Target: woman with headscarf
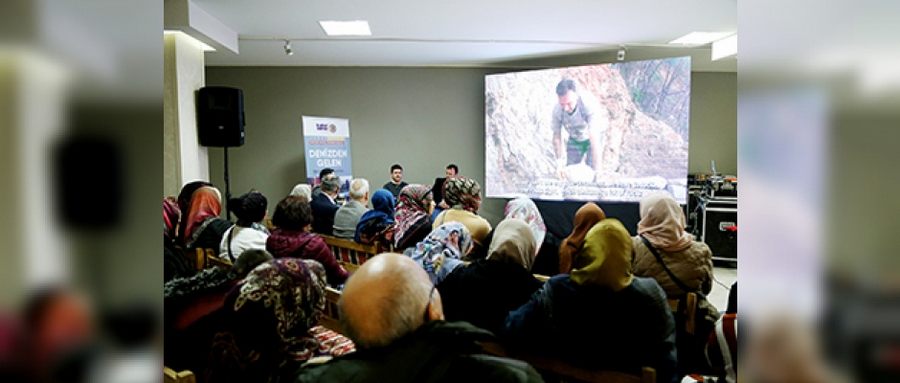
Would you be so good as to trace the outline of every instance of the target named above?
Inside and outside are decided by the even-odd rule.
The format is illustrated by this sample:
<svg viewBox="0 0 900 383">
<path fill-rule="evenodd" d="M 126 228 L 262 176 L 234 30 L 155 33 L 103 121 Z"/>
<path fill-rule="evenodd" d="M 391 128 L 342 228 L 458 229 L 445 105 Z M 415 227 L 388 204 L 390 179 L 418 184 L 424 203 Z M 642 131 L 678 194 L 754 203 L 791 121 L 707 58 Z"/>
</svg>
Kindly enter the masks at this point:
<svg viewBox="0 0 900 383">
<path fill-rule="evenodd" d="M 568 273 L 572 268 L 572 262 L 574 257 L 581 249 L 583 245 L 585 236 L 590 229 L 597 223 L 606 218 L 604 211 L 594 203 L 590 202 L 584 204 L 575 214 L 573 230 L 570 235 L 563 240 L 559 249 L 559 273 Z"/>
<path fill-rule="evenodd" d="M 164 281 L 166 282 L 178 277 L 186 277 L 192 275 L 195 271 L 190 262 L 176 242 L 177 226 L 181 216 L 181 212 L 174 198 L 168 197 L 163 200 L 164 246 Z"/>
<path fill-rule="evenodd" d="M 433 284 L 437 285 L 455 269 L 465 263 L 462 259 L 473 247 L 472 238 L 468 230 L 461 222 L 449 222 L 435 228 L 425 239 L 414 247 L 406 250 L 403 254 L 410 257 L 415 261 L 429 274 Z"/>
<path fill-rule="evenodd" d="M 436 228 L 447 222 L 460 222 L 468 229 L 476 246 L 480 247 L 486 244 L 485 240 L 492 228 L 488 221 L 476 214 L 481 204 L 480 185 L 473 179 L 463 177 L 451 177 L 444 182 L 443 191 L 444 200 L 450 208 L 437 215 L 432 227 Z"/>
<path fill-rule="evenodd" d="M 233 225 L 230 221 L 220 218 L 221 208 L 221 194 L 216 188 L 209 186 L 203 186 L 196 190 L 192 195 L 188 212 L 185 231 L 182 239 L 185 248 L 189 251 L 198 248 L 213 249 L 217 251 L 225 231 Z"/>
<path fill-rule="evenodd" d="M 668 194 L 655 192 L 640 201 L 640 219 L 637 230 L 638 235 L 633 238 L 635 253 L 633 268 L 635 275 L 653 278 L 658 282 L 670 299 L 676 299 L 687 293 L 700 291 L 707 295 L 712 289 L 713 272 L 712 255 L 708 245 L 694 240 L 693 236 L 684 231 L 685 217 L 680 205 Z M 650 246 L 656 251 L 669 270 L 692 291 L 684 291 L 672 280 L 651 251 Z"/>
<path fill-rule="evenodd" d="M 678 382 L 675 372 L 676 362 L 674 319 L 663 292 L 654 279 L 633 277 L 631 272 L 632 240 L 624 226 L 616 219 L 606 219 L 594 225 L 586 234 L 582 248 L 576 255 L 571 273 L 554 276 L 524 305 L 510 313 L 506 320 L 504 335 L 512 342 L 538 352 L 552 350 L 552 354 L 584 368 L 614 370 L 639 375 L 643 366 L 656 369 L 657 382 Z"/>
<path fill-rule="evenodd" d="M 197 180 L 185 184 L 180 191 L 177 197 L 177 206 L 181 216 L 177 222 L 177 236 L 173 236 L 173 238 L 180 242 L 178 243 L 183 246 L 182 238 L 186 237 L 184 234 L 187 224 L 187 214 L 190 208 L 193 194 L 196 191 L 200 188 L 206 186 L 213 186 L 212 184 L 206 181 Z"/>
<path fill-rule="evenodd" d="M 396 251 L 402 251 L 423 240 L 432 230 L 430 216 L 434 207 L 431 188 L 425 185 L 417 184 L 412 184 L 402 188 L 398 199 L 398 203 L 394 214 L 396 226 L 394 236 L 394 246 Z"/>
<path fill-rule="evenodd" d="M 311 259 L 317 261 L 323 265 L 326 271 L 328 283 L 334 286 L 340 286 L 349 276 L 349 272 L 340 265 L 330 249 L 321 237 L 308 231 L 313 218 L 309 202 L 302 197 L 288 196 L 278 203 L 273 214 L 272 223 L 277 227 L 269 236 L 266 243 L 266 249 L 277 258 L 296 258 Z"/>
<path fill-rule="evenodd" d="M 227 296 L 223 310 L 223 328 L 214 336 L 208 364 L 203 375 L 208 383 L 229 382 L 273 382 L 282 370 L 292 371 L 313 357 L 335 355 L 323 346 L 313 331 L 325 305 L 325 270 L 317 261 L 289 258 L 284 258 L 267 262 L 255 268 Z M 345 348 L 338 353 L 346 352 Z"/>
<path fill-rule="evenodd" d="M 445 316 L 448 321 L 467 321 L 476 326 L 496 333 L 502 329 L 508 313 L 524 304 L 543 285 L 530 272 L 535 258 L 536 242 L 529 226 L 525 221 L 518 219 L 505 219 L 494 229 L 493 238 L 486 259 L 479 259 L 470 264 L 458 267 L 445 278 L 437 287 L 441 296 Z"/>
<path fill-rule="evenodd" d="M 393 241 L 394 229 L 394 209 L 395 201 L 392 193 L 385 189 L 379 189 L 372 195 L 371 199 L 372 209 L 364 213 L 357 224 L 354 239 L 357 243 L 370 244 L 377 242 L 388 244 Z"/>
<path fill-rule="evenodd" d="M 266 246 L 266 241 L 270 233 L 268 229 L 260 222 L 264 220 L 267 214 L 267 199 L 263 194 L 257 191 L 251 191 L 229 201 L 232 211 L 238 219 L 235 225 L 224 233 L 220 244 L 219 257 L 234 262 L 237 257 L 246 250 L 253 249 L 265 250 Z"/>
<path fill-rule="evenodd" d="M 164 285 L 165 362 L 168 367 L 180 370 L 187 369 L 196 371 L 204 365 L 213 334 L 218 328 L 221 319 L 217 312 L 223 305 L 226 296 L 233 287 L 252 270 L 257 266 L 272 259 L 272 255 L 263 250 L 249 250 L 242 253 L 231 268 L 214 267 L 205 269 L 190 277 L 173 279 Z"/>
<path fill-rule="evenodd" d="M 535 239 L 537 246 L 537 253 L 532 270 L 533 273 L 545 275 L 555 275 L 559 273 L 559 254 L 560 242 L 559 238 L 548 232 L 541 214 L 539 210 L 533 201 L 527 197 L 522 196 L 511 200 L 506 205 L 504 214 L 506 219 L 514 218 L 523 220 L 527 223 Z"/>
<path fill-rule="evenodd" d="M 305 197 L 307 201 L 311 201 L 312 190 L 309 184 L 302 183 L 294 186 L 289 194 L 290 196 Z"/>
</svg>

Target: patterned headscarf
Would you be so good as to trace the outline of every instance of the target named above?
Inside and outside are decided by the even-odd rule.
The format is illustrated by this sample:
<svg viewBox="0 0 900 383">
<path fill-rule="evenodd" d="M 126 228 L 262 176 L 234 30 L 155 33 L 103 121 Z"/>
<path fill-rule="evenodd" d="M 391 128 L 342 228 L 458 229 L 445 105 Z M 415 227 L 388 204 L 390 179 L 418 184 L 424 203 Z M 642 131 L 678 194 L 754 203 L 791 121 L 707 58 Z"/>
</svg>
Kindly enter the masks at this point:
<svg viewBox="0 0 900 383">
<path fill-rule="evenodd" d="M 585 236 L 584 245 L 573 262 L 573 269 L 570 275 L 573 282 L 582 285 L 593 285 L 606 287 L 614 291 L 618 291 L 628 286 L 632 280 L 632 268 L 631 263 L 633 247 L 633 242 L 629 233 L 617 219 L 605 219 L 592 227 Z"/>
<path fill-rule="evenodd" d="M 693 236 L 685 232 L 685 219 L 684 212 L 675 200 L 669 194 L 660 192 L 649 195 L 643 198 L 640 203 L 640 215 L 641 219 L 638 224 L 638 233 L 647 239 L 653 246 L 662 251 L 671 252 L 681 251 L 690 247 L 693 241 Z"/>
<path fill-rule="evenodd" d="M 599 206 L 591 202 L 585 204 L 576 212 L 574 220 L 574 227 L 572 233 L 562 241 L 559 252 L 560 266 L 560 273 L 568 273 L 571 269 L 572 265 L 572 261 L 577 252 L 581 250 L 585 236 L 590 229 L 597 223 L 606 218 L 605 214 Z"/>
<path fill-rule="evenodd" d="M 453 177 L 447 179 L 443 186 L 443 194 L 445 202 L 452 208 L 457 208 L 476 213 L 481 204 L 480 186 L 474 179 L 463 177 Z"/>
<path fill-rule="evenodd" d="M 184 235 L 186 229 L 187 223 L 186 221 L 188 217 L 187 214 L 190 209 L 193 193 L 200 188 L 206 186 L 212 186 L 212 184 L 206 181 L 202 181 L 198 180 L 185 184 L 180 191 L 177 197 L 177 203 L 179 210 L 181 213 L 178 229 L 178 234 L 177 238 L 183 238 L 188 237 Z"/>
<path fill-rule="evenodd" d="M 410 228 L 414 227 L 424 219 L 429 219 L 428 210 L 430 204 L 432 200 L 431 188 L 425 185 L 417 184 L 411 184 L 402 189 L 398 197 L 398 202 L 394 216 L 396 224 L 395 239 L 395 246 L 400 246 L 397 242 L 405 236 Z"/>
<path fill-rule="evenodd" d="M 537 246 L 531 230 L 526 222 L 517 218 L 506 218 L 494 229 L 493 238 L 488 251 L 487 260 L 510 261 L 519 264 L 527 270 L 531 271 L 537 251 Z"/>
<path fill-rule="evenodd" d="M 526 197 L 519 197 L 509 201 L 505 208 L 505 218 L 517 218 L 526 222 L 531 230 L 537 245 L 536 251 L 538 251 L 544 240 L 547 230 L 540 212 L 533 201 Z"/>
<path fill-rule="evenodd" d="M 406 250 L 404 254 L 410 257 L 425 269 L 434 284 L 438 284 L 457 267 L 463 264 L 462 258 L 473 246 L 472 237 L 464 225 L 458 222 L 448 222 L 435 229 L 421 242 L 414 247 Z"/>
<path fill-rule="evenodd" d="M 182 240 L 186 243 L 192 237 L 194 230 L 202 224 L 206 220 L 210 218 L 218 217 L 221 212 L 221 193 L 215 188 L 211 186 L 205 186 L 196 190 L 193 194 L 190 201 L 190 207 L 187 217 L 187 225 Z"/>
<path fill-rule="evenodd" d="M 323 266 L 316 261 L 294 258 L 281 258 L 261 264 L 249 273 L 229 295 L 224 306 L 226 329 L 216 334 L 210 356 L 207 381 L 243 381 L 266 382 L 275 377 L 278 369 L 291 362 L 302 362 L 320 354 L 319 343 L 308 331 L 316 324 L 325 304 L 326 275 Z"/>
</svg>

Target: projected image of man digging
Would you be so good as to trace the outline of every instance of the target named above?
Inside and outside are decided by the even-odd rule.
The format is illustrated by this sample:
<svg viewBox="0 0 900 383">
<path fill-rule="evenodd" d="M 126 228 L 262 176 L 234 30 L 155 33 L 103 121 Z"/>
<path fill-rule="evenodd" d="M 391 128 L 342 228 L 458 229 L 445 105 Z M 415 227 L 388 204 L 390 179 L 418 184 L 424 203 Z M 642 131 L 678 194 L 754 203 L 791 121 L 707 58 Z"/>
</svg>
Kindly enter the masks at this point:
<svg viewBox="0 0 900 383">
<path fill-rule="evenodd" d="M 599 125 L 604 121 L 594 121 L 595 106 L 585 101 L 577 92 L 575 81 L 568 79 L 563 79 L 557 84 L 556 91 L 559 103 L 553 109 L 551 124 L 553 131 L 553 146 L 555 151 L 557 163 L 557 173 L 560 178 L 566 178 L 565 167 L 580 163 L 584 163 L 596 172 L 600 169 L 601 137 L 602 130 Z M 566 130 L 568 137 L 564 152 L 561 134 L 563 126 Z"/>
</svg>

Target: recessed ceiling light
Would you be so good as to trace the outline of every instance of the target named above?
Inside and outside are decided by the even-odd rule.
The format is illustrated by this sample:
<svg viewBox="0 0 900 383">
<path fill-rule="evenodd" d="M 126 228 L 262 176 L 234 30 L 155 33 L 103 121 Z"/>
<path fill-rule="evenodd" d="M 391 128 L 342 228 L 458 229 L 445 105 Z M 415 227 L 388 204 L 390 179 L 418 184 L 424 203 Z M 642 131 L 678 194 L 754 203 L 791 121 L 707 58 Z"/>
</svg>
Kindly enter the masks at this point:
<svg viewBox="0 0 900 383">
<path fill-rule="evenodd" d="M 734 32 L 692 32 L 669 42 L 669 44 L 692 45 L 704 45 L 731 35 Z"/>
<path fill-rule="evenodd" d="M 714 61 L 727 57 L 732 56 L 737 54 L 737 35 L 735 34 L 713 42 L 711 46 L 711 60 Z"/>
<path fill-rule="evenodd" d="M 319 21 L 319 24 L 328 36 L 371 36 L 371 31 L 368 22 L 364 20 L 356 20 L 352 21 Z"/>
</svg>

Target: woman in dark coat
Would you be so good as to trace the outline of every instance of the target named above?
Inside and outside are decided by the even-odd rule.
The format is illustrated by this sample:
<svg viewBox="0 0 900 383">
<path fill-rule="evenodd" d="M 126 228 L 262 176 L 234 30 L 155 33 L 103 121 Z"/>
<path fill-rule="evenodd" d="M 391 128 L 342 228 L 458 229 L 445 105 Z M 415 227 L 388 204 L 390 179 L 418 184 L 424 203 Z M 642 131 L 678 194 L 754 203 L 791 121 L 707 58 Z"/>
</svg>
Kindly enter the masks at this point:
<svg viewBox="0 0 900 383">
<path fill-rule="evenodd" d="M 506 219 L 500 223 L 494 231 L 493 238 L 486 259 L 481 259 L 455 269 L 437 287 L 441 295 L 445 315 L 448 321 L 466 321 L 495 333 L 502 328 L 508 312 L 526 303 L 531 295 L 541 287 L 541 282 L 534 278 L 530 270 L 535 259 L 536 245 L 533 234 L 525 221 L 518 219 Z"/>
</svg>

